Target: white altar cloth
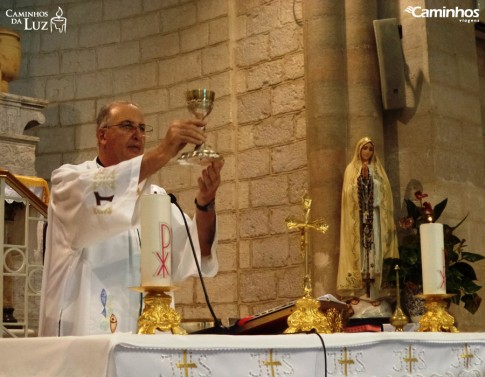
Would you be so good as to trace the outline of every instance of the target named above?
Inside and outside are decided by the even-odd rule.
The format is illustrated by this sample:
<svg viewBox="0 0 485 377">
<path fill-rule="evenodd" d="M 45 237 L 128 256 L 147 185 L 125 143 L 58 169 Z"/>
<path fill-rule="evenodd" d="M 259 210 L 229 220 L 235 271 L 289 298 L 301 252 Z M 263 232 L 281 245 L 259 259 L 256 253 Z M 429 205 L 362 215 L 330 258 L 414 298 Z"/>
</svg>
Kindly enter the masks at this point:
<svg viewBox="0 0 485 377">
<path fill-rule="evenodd" d="M 300 377 L 325 376 L 325 367 L 328 376 L 431 376 L 435 377 L 472 376 L 485 376 L 485 333 L 393 333 L 322 334 L 326 350 L 325 354 L 321 342 L 316 334 L 303 334 L 259 336 L 199 335 L 178 336 L 174 335 L 140 335 L 122 334 L 98 336 L 51 338 L 0 339 L 0 376 L 58 376 L 123 377 L 128 376 L 161 377 L 210 377 L 265 377 Z"/>
</svg>

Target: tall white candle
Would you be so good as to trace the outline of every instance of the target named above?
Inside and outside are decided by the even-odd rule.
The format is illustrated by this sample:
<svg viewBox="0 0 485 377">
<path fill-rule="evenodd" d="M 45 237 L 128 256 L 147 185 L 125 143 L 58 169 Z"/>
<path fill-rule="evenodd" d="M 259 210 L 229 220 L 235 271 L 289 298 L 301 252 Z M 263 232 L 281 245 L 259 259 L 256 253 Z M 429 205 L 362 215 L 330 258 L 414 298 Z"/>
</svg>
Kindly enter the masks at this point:
<svg viewBox="0 0 485 377">
<path fill-rule="evenodd" d="M 423 294 L 446 294 L 445 254 L 444 256 L 444 241 L 443 224 L 437 223 L 429 223 L 420 225 L 420 235 L 423 284 Z"/>
<path fill-rule="evenodd" d="M 170 286 L 171 282 L 172 240 L 171 213 L 171 204 L 169 195 L 153 194 L 142 195 L 140 204 L 141 216 L 141 282 L 142 286 Z"/>
</svg>

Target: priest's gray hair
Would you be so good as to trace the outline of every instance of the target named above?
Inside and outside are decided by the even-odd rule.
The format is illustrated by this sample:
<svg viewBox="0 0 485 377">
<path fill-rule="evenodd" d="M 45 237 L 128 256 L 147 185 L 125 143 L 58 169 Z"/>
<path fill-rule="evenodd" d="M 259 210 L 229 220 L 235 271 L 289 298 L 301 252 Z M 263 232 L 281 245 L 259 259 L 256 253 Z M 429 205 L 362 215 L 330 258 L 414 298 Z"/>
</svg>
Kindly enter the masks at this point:
<svg viewBox="0 0 485 377">
<path fill-rule="evenodd" d="M 121 101 L 115 101 L 105 104 L 100 110 L 97 116 L 96 121 L 97 125 L 97 129 L 101 128 L 105 126 L 109 117 L 111 110 L 115 107 L 119 105 L 131 105 L 137 108 L 139 108 L 140 107 L 136 104 L 132 102 L 128 101 L 123 101 L 119 100 Z"/>
</svg>

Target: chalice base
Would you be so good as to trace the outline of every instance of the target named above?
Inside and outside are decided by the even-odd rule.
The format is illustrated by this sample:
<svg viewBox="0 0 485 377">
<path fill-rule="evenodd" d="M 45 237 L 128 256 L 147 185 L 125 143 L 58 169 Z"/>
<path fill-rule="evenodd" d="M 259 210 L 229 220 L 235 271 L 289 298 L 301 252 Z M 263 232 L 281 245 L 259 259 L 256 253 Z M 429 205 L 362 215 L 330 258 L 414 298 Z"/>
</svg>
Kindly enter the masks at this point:
<svg viewBox="0 0 485 377">
<path fill-rule="evenodd" d="M 202 148 L 196 149 L 190 152 L 186 152 L 181 154 L 177 161 L 180 165 L 200 165 L 204 166 L 208 165 L 213 161 L 217 160 L 221 160 L 224 158 L 219 153 L 209 148 L 205 147 L 206 148 Z"/>
<path fill-rule="evenodd" d="M 144 286 L 132 288 L 135 290 L 145 292 L 144 299 L 144 308 L 138 319 L 138 334 L 155 334 L 157 330 L 164 332 L 170 331 L 176 335 L 185 335 L 188 333 L 180 326 L 181 320 L 181 316 L 176 310 L 171 307 L 172 297 L 165 292 L 174 290 L 174 287 L 163 286 L 157 287 L 142 287 Z"/>
<path fill-rule="evenodd" d="M 425 294 L 421 295 L 416 295 L 417 298 L 425 300 L 425 304 L 427 311 L 420 320 L 419 325 L 418 332 L 448 332 L 455 333 L 460 331 L 454 326 L 454 319 L 446 310 L 447 301 L 446 300 L 454 296 L 453 294 Z"/>
<path fill-rule="evenodd" d="M 333 307 L 326 311 L 326 315 L 320 311 L 320 302 L 309 295 L 307 295 L 296 301 L 296 310 L 288 317 L 287 322 L 289 327 L 283 332 L 286 334 L 309 332 L 313 330 L 319 333 L 324 333 L 328 334 L 342 331 L 342 319 L 339 313 Z"/>
</svg>

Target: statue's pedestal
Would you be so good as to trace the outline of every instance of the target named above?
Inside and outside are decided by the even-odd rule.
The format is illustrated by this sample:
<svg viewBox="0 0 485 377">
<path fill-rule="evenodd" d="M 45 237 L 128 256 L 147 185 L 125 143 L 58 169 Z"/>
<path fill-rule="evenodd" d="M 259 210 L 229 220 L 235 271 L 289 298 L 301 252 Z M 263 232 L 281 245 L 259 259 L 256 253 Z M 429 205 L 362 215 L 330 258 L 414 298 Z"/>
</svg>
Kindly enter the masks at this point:
<svg viewBox="0 0 485 377">
<path fill-rule="evenodd" d="M 24 131 L 41 124 L 45 123 L 45 117 L 41 111 L 48 103 L 48 101 L 40 99 L 0 92 L 0 154 L 2 157 L 1 167 L 15 174 L 24 175 L 35 176 L 35 149 L 39 139 L 33 136 L 24 135 Z"/>
</svg>

